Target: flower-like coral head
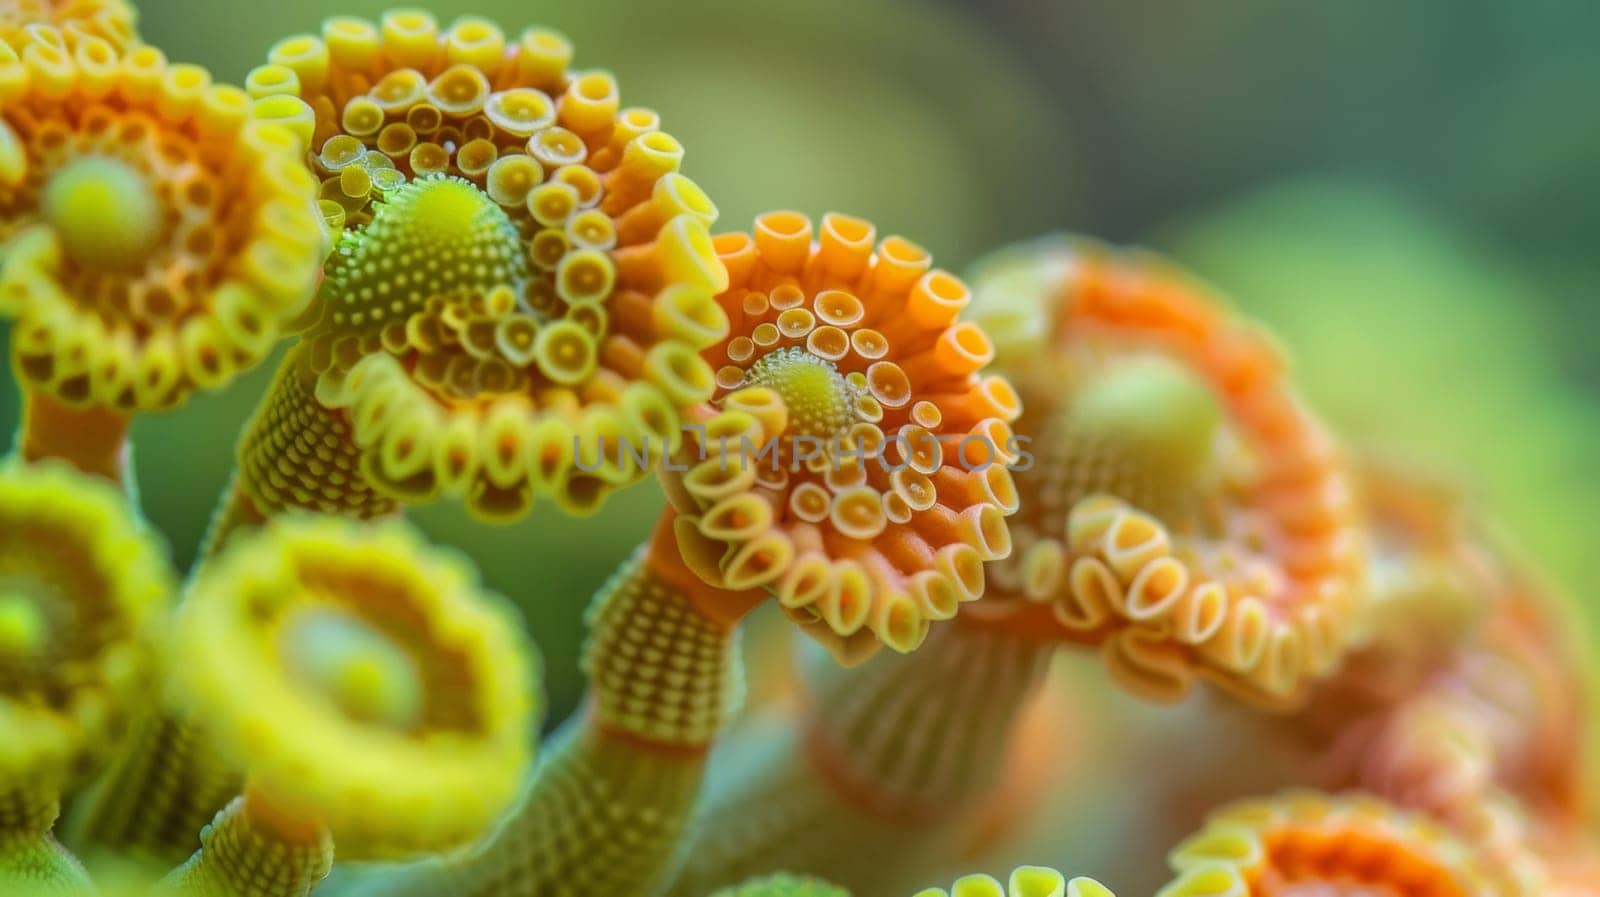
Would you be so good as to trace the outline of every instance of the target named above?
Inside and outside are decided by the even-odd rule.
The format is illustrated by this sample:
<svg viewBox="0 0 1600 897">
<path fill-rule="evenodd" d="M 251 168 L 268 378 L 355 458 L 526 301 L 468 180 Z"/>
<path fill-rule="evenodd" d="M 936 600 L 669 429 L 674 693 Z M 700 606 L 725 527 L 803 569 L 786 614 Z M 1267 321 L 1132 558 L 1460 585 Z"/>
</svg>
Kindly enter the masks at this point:
<svg viewBox="0 0 1600 897">
<path fill-rule="evenodd" d="M 52 461 L 30 466 L 10 461 L 0 467 L 0 733 L 0 792 L 19 787 L 55 789 L 77 780 L 116 738 L 119 727 L 139 701 L 146 700 L 154 678 L 150 632 L 165 610 L 174 588 L 164 551 L 135 519 L 125 500 L 115 488 Z"/>
<path fill-rule="evenodd" d="M 1114 897 L 1111 891 L 1093 879 L 1082 877 L 1068 878 L 1057 870 L 1038 866 L 1022 866 L 1013 870 L 1005 884 L 986 874 L 976 874 L 965 876 L 955 881 L 949 889 L 931 888 L 918 892 L 914 897 Z"/>
<path fill-rule="evenodd" d="M 251 787 L 285 812 L 325 824 L 345 858 L 396 858 L 457 846 L 475 837 L 507 806 L 530 756 L 537 702 L 536 659 L 505 602 L 483 592 L 466 560 L 425 546 L 414 532 L 399 522 L 362 527 L 339 519 L 289 516 L 237 542 L 200 572 L 179 615 L 175 644 L 180 692 L 229 757 L 246 773 Z"/>
<path fill-rule="evenodd" d="M 461 494 L 478 515 L 503 520 L 525 514 L 537 493 L 551 496 L 569 512 L 592 512 L 610 491 L 644 477 L 650 468 L 623 447 L 677 442 L 682 412 L 711 395 L 712 375 L 696 352 L 722 337 L 727 323 L 712 297 L 727 281 L 706 229 L 717 211 L 699 187 L 678 172 L 684 150 L 649 110 L 620 108 L 617 84 L 608 73 L 568 71 L 573 48 L 554 32 L 532 28 L 514 42 L 483 19 L 462 19 L 446 30 L 425 13 L 393 12 L 376 24 L 346 17 L 328 20 L 321 36 L 282 41 L 250 79 L 251 90 L 300 96 L 315 108 L 313 156 L 327 221 L 348 231 L 332 262 L 308 337 L 323 400 L 353 413 L 353 436 L 367 454 L 363 467 L 375 487 L 404 502 L 426 501 L 442 493 Z"/>
<path fill-rule="evenodd" d="M 1016 382 L 1027 410 L 1017 430 L 1033 440 L 1036 464 L 1018 476 L 1018 490 L 1028 497 L 1013 527 L 1018 547 L 1011 561 L 993 571 L 997 594 L 1014 600 L 984 603 L 1029 630 L 1097 646 L 1123 685 L 1156 700 L 1176 700 L 1199 674 L 1263 704 L 1287 704 L 1302 700 L 1309 684 L 1335 667 L 1351 638 L 1364 568 L 1347 477 L 1326 431 L 1305 411 L 1286 378 L 1284 363 L 1272 342 L 1184 276 L 1153 258 L 1073 241 L 1051 241 L 1008 251 L 979 270 L 972 316 L 996 335 L 999 368 Z"/>
<path fill-rule="evenodd" d="M 775 211 L 757 218 L 753 233 L 720 234 L 716 244 L 730 275 L 730 287 L 716 298 L 731 321 L 730 335 L 704 353 L 716 369 L 716 394 L 681 473 L 664 478 L 676 508 L 680 547 L 690 568 L 712 584 L 731 590 L 767 589 L 808 630 L 844 656 L 881 644 L 906 652 L 920 644 L 932 620 L 946 620 L 984 591 L 984 562 L 1005 556 L 1010 547 L 1005 518 L 1018 504 L 1008 465 L 1016 458 L 1009 423 L 1019 413 L 1016 396 L 1005 380 L 982 373 L 993 351 L 982 329 L 957 319 L 969 296 L 961 280 L 931 267 L 928 253 L 898 236 L 878 242 L 872 224 L 840 214 L 824 215 L 819 231 L 801 214 Z"/>
<path fill-rule="evenodd" d="M 137 42 L 136 24 L 138 12 L 125 0 L 3 0 L 0 4 L 0 41 L 19 51 L 33 40 L 59 41 L 63 46 L 75 48 L 88 37 L 103 41 L 120 52 Z"/>
<path fill-rule="evenodd" d="M 1332 797 L 1310 791 L 1236 803 L 1213 814 L 1202 829 L 1174 849 L 1168 858 L 1177 876 L 1156 897 L 1293 897 L 1297 895 L 1351 894 L 1378 897 L 1507 897 L 1538 894 L 1543 869 L 1529 853 L 1507 864 L 1494 863 L 1447 829 L 1378 799 L 1360 795 Z"/>
<path fill-rule="evenodd" d="M 196 387 L 220 387 L 264 358 L 287 322 L 302 310 L 311 295 L 325 240 L 313 205 L 314 184 L 298 161 L 300 143 L 291 130 L 256 119 L 251 99 L 239 88 L 215 85 L 203 68 L 170 64 L 152 47 L 138 47 L 121 56 L 103 39 L 87 36 L 70 48 L 58 32 L 34 28 L 56 39 L 30 39 L 19 51 L 0 45 L 0 234 L 7 243 L 0 279 L 0 312 L 15 317 L 13 361 L 23 384 L 73 405 L 97 405 L 127 412 L 165 409 L 181 403 Z"/>
</svg>

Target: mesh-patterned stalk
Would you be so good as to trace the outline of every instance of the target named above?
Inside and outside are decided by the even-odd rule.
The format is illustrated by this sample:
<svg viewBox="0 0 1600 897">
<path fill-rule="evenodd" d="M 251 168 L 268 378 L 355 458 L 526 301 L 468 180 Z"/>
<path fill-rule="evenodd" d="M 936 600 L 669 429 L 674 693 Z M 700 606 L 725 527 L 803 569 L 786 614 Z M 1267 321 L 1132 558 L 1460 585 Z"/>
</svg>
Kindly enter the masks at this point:
<svg viewBox="0 0 1600 897">
<path fill-rule="evenodd" d="M 1046 644 L 958 623 L 930 634 L 929 643 L 910 656 L 882 656 L 857 669 L 825 673 L 815 688 L 813 711 L 803 734 L 768 748 L 743 777 L 731 779 L 711 795 L 684 871 L 671 892 L 678 897 L 690 897 L 777 869 L 820 876 L 867 894 L 906 885 L 944 847 L 964 812 L 996 784 L 1018 713 L 1043 678 L 1051 648 Z M 757 753 L 748 743 L 738 753 Z"/>
<path fill-rule="evenodd" d="M 666 552 L 674 552 L 670 520 L 664 520 L 656 541 L 628 563 L 597 593 L 588 618 L 591 632 L 582 663 L 591 683 L 587 711 L 569 724 L 558 743 L 552 746 L 518 805 L 483 845 L 456 859 L 421 869 L 402 884 L 388 882 L 373 894 L 420 895 L 446 892 L 464 897 L 581 897 L 596 894 L 658 894 L 677 868 L 696 809 L 710 746 L 738 705 L 740 685 L 732 622 L 709 619 L 684 590 L 709 591 Z"/>
</svg>

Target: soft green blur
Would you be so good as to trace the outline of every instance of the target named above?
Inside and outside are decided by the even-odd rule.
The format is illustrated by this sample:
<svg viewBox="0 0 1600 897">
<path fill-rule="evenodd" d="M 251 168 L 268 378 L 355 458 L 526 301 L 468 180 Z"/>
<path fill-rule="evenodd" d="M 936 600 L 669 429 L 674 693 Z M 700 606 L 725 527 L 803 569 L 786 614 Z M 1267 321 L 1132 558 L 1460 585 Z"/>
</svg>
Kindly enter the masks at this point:
<svg viewBox="0 0 1600 897">
<path fill-rule="evenodd" d="M 435 0 L 438 15 L 485 14 L 513 32 L 535 21 L 565 30 L 578 46 L 577 65 L 615 70 L 627 103 L 653 106 L 688 149 L 686 171 L 710 191 L 731 229 L 767 207 L 852 211 L 925 244 L 952 270 L 1006 241 L 1062 229 L 1167 248 L 1281 330 L 1316 401 L 1355 437 L 1446 464 L 1480 486 L 1520 542 L 1557 572 L 1581 601 L 1600 602 L 1586 584 L 1599 431 L 1600 353 L 1593 352 L 1600 266 L 1591 249 L 1600 221 L 1600 131 L 1591 124 L 1600 5 L 1439 0 L 1280 3 L 1275 0 L 1010 0 L 922 3 L 881 0 L 716 0 L 544 2 Z M 602 516 L 573 523 L 544 508 L 513 528 L 481 527 L 448 503 L 414 514 L 435 539 L 469 549 L 490 583 L 521 604 L 546 657 L 553 717 L 567 713 L 579 690 L 580 615 L 590 592 L 646 533 L 660 497 L 646 485 L 614 498 Z M 142 503 L 186 563 L 229 473 L 236 432 L 269 379 L 271 363 L 222 394 L 200 396 L 177 414 L 141 418 L 134 429 Z M 379 0 L 278 0 L 268 3 L 143 0 L 143 35 L 177 60 L 205 63 L 220 79 L 239 80 L 275 40 L 337 13 L 377 14 Z M 15 429 L 18 401 L 8 378 L 0 387 L 0 432 Z"/>
</svg>

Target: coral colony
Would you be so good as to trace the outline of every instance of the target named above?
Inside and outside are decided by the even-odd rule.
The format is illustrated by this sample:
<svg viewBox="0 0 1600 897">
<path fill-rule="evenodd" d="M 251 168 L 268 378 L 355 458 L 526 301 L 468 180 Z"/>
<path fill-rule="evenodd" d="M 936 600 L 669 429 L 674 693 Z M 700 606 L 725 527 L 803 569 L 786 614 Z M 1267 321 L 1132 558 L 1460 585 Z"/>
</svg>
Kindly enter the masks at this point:
<svg viewBox="0 0 1600 897">
<path fill-rule="evenodd" d="M 284 38 L 238 88 L 143 44 L 123 0 L 72 0 L 0 7 L 0 297 L 25 410 L 16 453 L 0 471 L 0 894 L 424 897 L 823 897 L 908 895 L 958 858 L 985 865 L 963 828 L 993 803 L 1053 655 L 1096 651 L 1106 684 L 1155 705 L 1210 692 L 1231 758 L 1268 745 L 1292 767 L 1269 792 L 1228 791 L 1220 756 L 1151 765 L 1147 787 L 1212 794 L 1212 815 L 1171 850 L 1164 897 L 1600 895 L 1600 859 L 1581 792 L 1585 669 L 1564 644 L 1558 603 L 1448 488 L 1349 451 L 1300 400 L 1272 338 L 1158 258 L 1060 238 L 1000 251 L 962 282 L 911 242 L 849 215 L 761 214 L 747 230 L 713 233 L 717 207 L 680 169 L 686 152 L 649 109 L 625 106 L 609 73 L 571 70 L 573 47 L 558 33 L 408 12 L 327 20 L 320 34 Z M 669 498 L 653 534 L 594 596 L 582 664 L 589 696 L 537 760 L 539 656 L 509 605 L 482 588 L 467 554 L 428 545 L 400 519 L 406 506 L 455 500 L 486 522 L 595 512 L 613 492 L 653 476 Z M 168 410 L 259 365 L 286 339 L 287 353 L 238 442 L 236 470 L 195 569 L 182 579 L 137 511 L 125 453 L 131 417 Z M 769 600 L 821 647 L 798 672 L 785 738 L 711 788 L 711 748 L 727 742 L 743 696 L 740 621 Z M 1097 881 L 1030 866 L 954 881 L 957 897 L 1110 897 Z M 1017 833 L 990 820 L 989 846 Z"/>
</svg>

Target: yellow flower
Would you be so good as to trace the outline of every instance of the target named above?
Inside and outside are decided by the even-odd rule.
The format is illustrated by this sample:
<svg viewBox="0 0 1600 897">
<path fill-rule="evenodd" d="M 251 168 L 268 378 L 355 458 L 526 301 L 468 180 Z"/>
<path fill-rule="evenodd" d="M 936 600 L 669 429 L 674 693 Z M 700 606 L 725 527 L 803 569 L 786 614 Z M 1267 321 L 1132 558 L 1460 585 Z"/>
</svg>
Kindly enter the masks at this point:
<svg viewBox="0 0 1600 897">
<path fill-rule="evenodd" d="M 12 461 L 0 466 L 0 732 L 0 790 L 21 786 L 47 793 L 79 779 L 115 740 L 134 706 L 150 699 L 153 675 L 151 628 L 161 618 L 174 587 L 163 548 L 137 520 L 115 488 L 51 462 L 29 466 Z"/>
<path fill-rule="evenodd" d="M 926 251 L 897 236 L 878 242 L 872 224 L 843 215 L 825 215 L 818 234 L 804 216 L 777 211 L 758 217 L 753 234 L 722 234 L 715 241 L 730 274 L 730 287 L 716 298 L 731 321 L 729 336 L 703 353 L 716 369 L 716 394 L 685 473 L 666 477 L 686 563 L 712 585 L 731 590 L 766 589 L 804 626 L 842 654 L 854 655 L 883 643 L 903 653 L 922 643 L 931 621 L 946 620 L 985 591 L 983 564 L 1011 550 L 1005 519 L 1018 505 L 1008 465 L 1015 457 L 1009 424 L 1020 408 L 1007 381 L 983 373 L 993 348 L 977 325 L 957 320 L 969 294 L 961 280 L 934 268 Z"/>
<path fill-rule="evenodd" d="M 141 46 L 122 56 L 101 37 L 86 37 L 77 43 L 32 41 L 16 52 L 0 45 L 0 237 L 8 242 L 0 278 L 0 312 L 16 318 L 12 349 L 17 373 L 26 387 L 74 406 L 99 406 L 125 412 L 160 410 L 180 404 L 196 387 L 219 388 L 264 358 L 287 321 L 302 310 L 311 293 L 324 241 L 311 204 L 313 184 L 297 160 L 301 145 L 289 131 L 254 119 L 250 98 L 240 89 L 212 84 L 209 73 L 195 66 L 169 64 L 157 50 Z"/>
<path fill-rule="evenodd" d="M 322 297 L 307 322 L 308 366 L 323 404 L 349 413 L 363 473 L 378 494 L 410 504 L 461 494 L 474 514 L 499 521 L 522 516 L 541 493 L 573 514 L 594 511 L 610 491 L 645 477 L 649 465 L 616 460 L 625 445 L 676 443 L 684 411 L 711 395 L 711 373 L 695 353 L 723 336 L 727 324 L 711 296 L 727 284 L 707 230 L 717 211 L 699 187 L 678 172 L 684 150 L 648 109 L 621 109 L 616 81 L 606 72 L 569 72 L 572 47 L 553 31 L 530 29 L 514 42 L 485 20 L 464 17 L 446 30 L 424 12 L 390 12 L 378 24 L 350 18 L 329 19 L 320 37 L 298 36 L 279 42 L 248 84 L 264 105 L 298 96 L 316 111 L 307 122 L 326 221 L 348 231 L 331 262 Z"/>
<path fill-rule="evenodd" d="M 1014 525 L 1018 546 L 1010 561 L 993 569 L 996 599 L 986 610 L 1042 637 L 1099 646 L 1112 673 L 1130 690 L 1158 700 L 1176 700 L 1200 674 L 1257 702 L 1285 705 L 1303 699 L 1309 685 L 1335 668 L 1351 642 L 1362 602 L 1364 561 L 1347 473 L 1327 433 L 1296 397 L 1278 350 L 1268 337 L 1158 259 L 1077 242 L 1052 241 L 1009 251 L 979 270 L 973 317 L 997 333 L 999 368 L 1014 379 L 1028 409 L 1017 430 L 1034 441 L 1037 462 L 1017 479 L 1026 501 Z"/>
<path fill-rule="evenodd" d="M 536 712 L 535 659 L 503 602 L 482 593 L 466 561 L 428 547 L 402 523 L 362 527 L 342 520 L 290 517 L 239 541 L 201 571 L 178 617 L 176 653 L 180 689 L 223 749 L 273 805 L 327 825 L 345 858 L 399 857 L 456 846 L 476 837 L 508 805 L 528 761 Z"/>
</svg>

